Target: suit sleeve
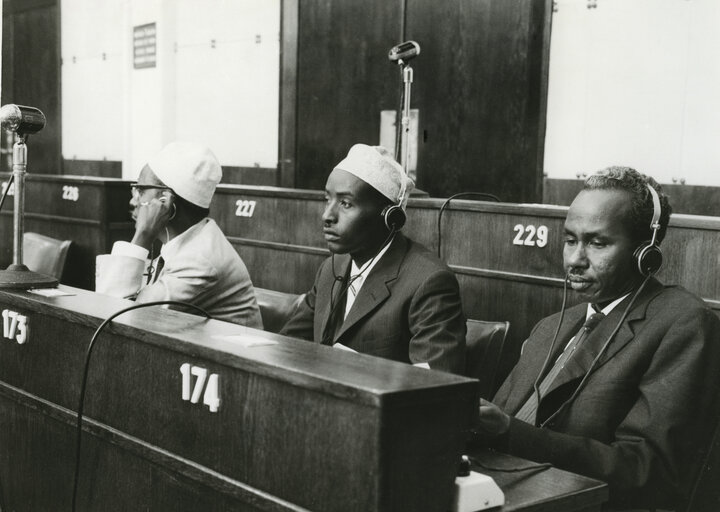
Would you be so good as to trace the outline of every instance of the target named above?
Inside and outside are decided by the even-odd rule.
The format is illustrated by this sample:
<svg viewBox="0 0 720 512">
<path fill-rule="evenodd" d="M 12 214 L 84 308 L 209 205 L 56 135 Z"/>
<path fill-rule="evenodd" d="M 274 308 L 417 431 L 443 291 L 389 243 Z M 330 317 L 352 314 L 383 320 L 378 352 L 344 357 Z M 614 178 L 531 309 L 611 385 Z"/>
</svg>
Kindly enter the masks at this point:
<svg viewBox="0 0 720 512">
<path fill-rule="evenodd" d="M 499 439 L 500 448 L 518 456 L 541 462 L 549 462 L 561 468 L 603 480 L 610 484 L 612 503 L 627 506 L 674 506 L 678 496 L 682 495 L 698 451 L 704 449 L 696 440 L 703 439 L 710 418 L 715 418 L 717 406 L 714 396 L 718 388 L 718 336 L 720 321 L 710 310 L 697 308 L 678 317 L 660 341 L 647 369 L 639 382 L 636 400 L 615 430 L 614 440 L 606 443 L 590 438 L 566 434 L 547 429 L 541 429 L 513 418 L 508 432 Z M 642 503 L 634 503 L 640 496 Z"/>
<path fill-rule="evenodd" d="M 428 276 L 417 290 L 410 303 L 409 322 L 411 337 L 409 344 L 409 359 L 414 364 L 426 362 L 433 369 L 463 374 L 465 370 L 465 347 L 466 321 L 463 314 L 458 282 L 451 270 L 441 269 Z"/>
<path fill-rule="evenodd" d="M 313 341 L 314 335 L 314 321 L 317 286 L 320 275 L 323 265 L 318 271 L 313 286 L 305 295 L 302 301 L 299 303 L 294 312 L 279 332 L 282 335 Z"/>
</svg>

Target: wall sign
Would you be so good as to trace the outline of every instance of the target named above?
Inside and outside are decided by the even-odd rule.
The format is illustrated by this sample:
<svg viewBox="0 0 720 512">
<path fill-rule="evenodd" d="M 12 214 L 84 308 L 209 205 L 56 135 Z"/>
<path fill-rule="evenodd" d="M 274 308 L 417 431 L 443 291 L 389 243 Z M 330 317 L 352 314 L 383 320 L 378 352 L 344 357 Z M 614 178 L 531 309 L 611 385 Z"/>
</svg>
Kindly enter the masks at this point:
<svg viewBox="0 0 720 512">
<path fill-rule="evenodd" d="M 157 44 L 156 29 L 156 22 L 133 27 L 133 43 L 134 47 L 133 56 L 134 68 L 152 68 L 156 67 Z"/>
</svg>

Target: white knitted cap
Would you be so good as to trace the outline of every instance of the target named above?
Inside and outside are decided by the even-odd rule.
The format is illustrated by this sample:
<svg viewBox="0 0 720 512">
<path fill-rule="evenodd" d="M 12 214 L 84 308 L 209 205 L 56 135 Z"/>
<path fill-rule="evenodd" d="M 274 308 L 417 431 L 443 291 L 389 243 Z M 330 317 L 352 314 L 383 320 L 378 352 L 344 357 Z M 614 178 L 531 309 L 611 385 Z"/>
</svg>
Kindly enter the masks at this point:
<svg viewBox="0 0 720 512">
<path fill-rule="evenodd" d="M 349 151 L 345 159 L 338 163 L 334 168 L 348 172 L 370 185 L 395 204 L 399 204 L 404 210 L 410 192 L 414 186 L 414 182 L 406 175 L 401 166 L 387 149 L 381 146 L 370 146 L 363 144 L 355 144 Z"/>
<path fill-rule="evenodd" d="M 162 150 L 149 160 L 147 164 L 157 177 L 177 194 L 184 199 L 200 207 L 208 208 L 214 193 L 216 186 L 222 178 L 222 169 L 216 157 L 208 147 L 192 142 L 175 141 L 165 146 Z"/>
</svg>

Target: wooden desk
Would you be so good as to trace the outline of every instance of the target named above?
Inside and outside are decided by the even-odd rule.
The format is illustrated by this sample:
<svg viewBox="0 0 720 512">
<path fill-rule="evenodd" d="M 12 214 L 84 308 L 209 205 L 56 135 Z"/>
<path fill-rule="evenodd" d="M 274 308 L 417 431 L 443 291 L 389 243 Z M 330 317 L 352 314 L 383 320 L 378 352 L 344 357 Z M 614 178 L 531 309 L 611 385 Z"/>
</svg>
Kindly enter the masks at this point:
<svg viewBox="0 0 720 512">
<path fill-rule="evenodd" d="M 110 252 L 113 242 L 120 240 L 130 240 L 134 232 L 134 223 L 129 215 L 130 182 L 111 178 L 96 178 L 88 177 L 27 174 L 26 179 L 25 200 L 25 232 L 36 232 L 62 240 L 73 240 L 73 245 L 68 256 L 62 283 L 88 289 L 94 289 L 95 255 Z M 0 240 L 5 241 L 0 247 L 0 267 L 5 268 L 12 262 L 13 218 L 13 198 L 9 195 L 0 215 Z M 8 174 L 2 176 L 3 184 L 7 183 Z"/>
<path fill-rule="evenodd" d="M 447 510 L 454 476 L 476 398 L 476 381 L 322 346 L 154 307 L 123 314 L 98 339 L 90 371 L 86 400 L 78 510 L 229 511 L 348 511 Z M 28 336 L 20 344 L 10 332 L 0 340 L 0 477 L 3 510 L 69 510 L 73 480 L 76 408 L 84 354 L 91 335 L 101 320 L 132 303 L 68 287 L 60 288 L 75 295 L 47 299 L 27 292 L 0 292 L 0 309 L 25 315 Z M 532 476 L 489 472 L 502 487 L 508 500 L 505 510 L 594 510 L 606 497 L 603 484 L 555 469 Z M 218 375 L 219 410 L 183 398 L 183 364 Z M 527 463 L 513 457 L 490 453 L 478 455 L 489 465 Z"/>
<path fill-rule="evenodd" d="M 349 511 L 444 510 L 450 500 L 454 475 L 477 396 L 476 381 L 270 334 L 226 323 L 154 307 L 124 314 L 101 335 L 95 349 L 87 389 L 78 510 L 107 511 L 150 510 L 156 511 L 239 510 L 292 511 Z M 104 318 L 132 303 L 73 288 L 61 287 L 75 295 L 48 299 L 26 292 L 0 292 L 0 309 L 25 315 L 28 335 L 22 344 L 12 333 L 0 341 L 0 482 L 7 511 L 69 510 L 74 466 L 75 418 L 84 354 L 93 331 Z M 198 387 L 196 375 L 207 371 L 207 383 Z M 214 388 L 220 399 L 218 411 L 212 410 Z M 197 390 L 199 403 L 191 402 Z"/>
<path fill-rule="evenodd" d="M 584 512 L 601 511 L 601 505 L 608 499 L 607 485 L 602 482 L 554 468 L 543 470 L 531 470 L 513 473 L 486 469 L 477 465 L 472 465 L 472 469 L 492 477 L 505 493 L 505 506 L 495 510 L 505 512 L 573 512 L 580 511 Z M 470 453 L 473 458 L 477 459 L 486 467 L 509 469 L 534 465 L 534 463 L 509 455 L 487 450 Z"/>
</svg>

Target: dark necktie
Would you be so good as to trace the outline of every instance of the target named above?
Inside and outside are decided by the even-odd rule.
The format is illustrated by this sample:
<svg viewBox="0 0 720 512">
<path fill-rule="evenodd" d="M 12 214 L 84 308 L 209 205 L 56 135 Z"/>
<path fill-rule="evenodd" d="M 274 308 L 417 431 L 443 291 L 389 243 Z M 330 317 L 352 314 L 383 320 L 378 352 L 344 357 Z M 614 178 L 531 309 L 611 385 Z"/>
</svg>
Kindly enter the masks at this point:
<svg viewBox="0 0 720 512">
<path fill-rule="evenodd" d="M 160 255 L 154 265 L 153 267 L 152 261 L 146 271 L 145 276 L 147 277 L 146 281 L 146 285 L 156 282 L 158 278 L 160 273 L 164 266 L 164 259 Z"/>
<path fill-rule="evenodd" d="M 583 326 L 566 347 L 560 356 L 559 356 L 551 369 L 542 380 L 538 386 L 539 392 L 539 396 L 543 397 L 567 362 L 572 356 L 579 345 L 586 338 L 590 332 L 605 316 L 603 313 L 595 313 L 588 318 Z M 533 392 L 525 403 L 515 415 L 516 418 L 531 424 L 535 425 L 536 421 L 538 404 L 538 393 Z"/>
<path fill-rule="evenodd" d="M 332 345 L 335 335 L 341 327 L 344 320 L 344 314 L 346 306 L 346 301 L 347 293 L 345 284 L 346 280 L 341 280 L 340 290 L 336 296 L 334 301 L 331 301 L 331 307 L 328 320 L 325 326 L 322 339 L 322 344 L 327 345 Z"/>
</svg>

